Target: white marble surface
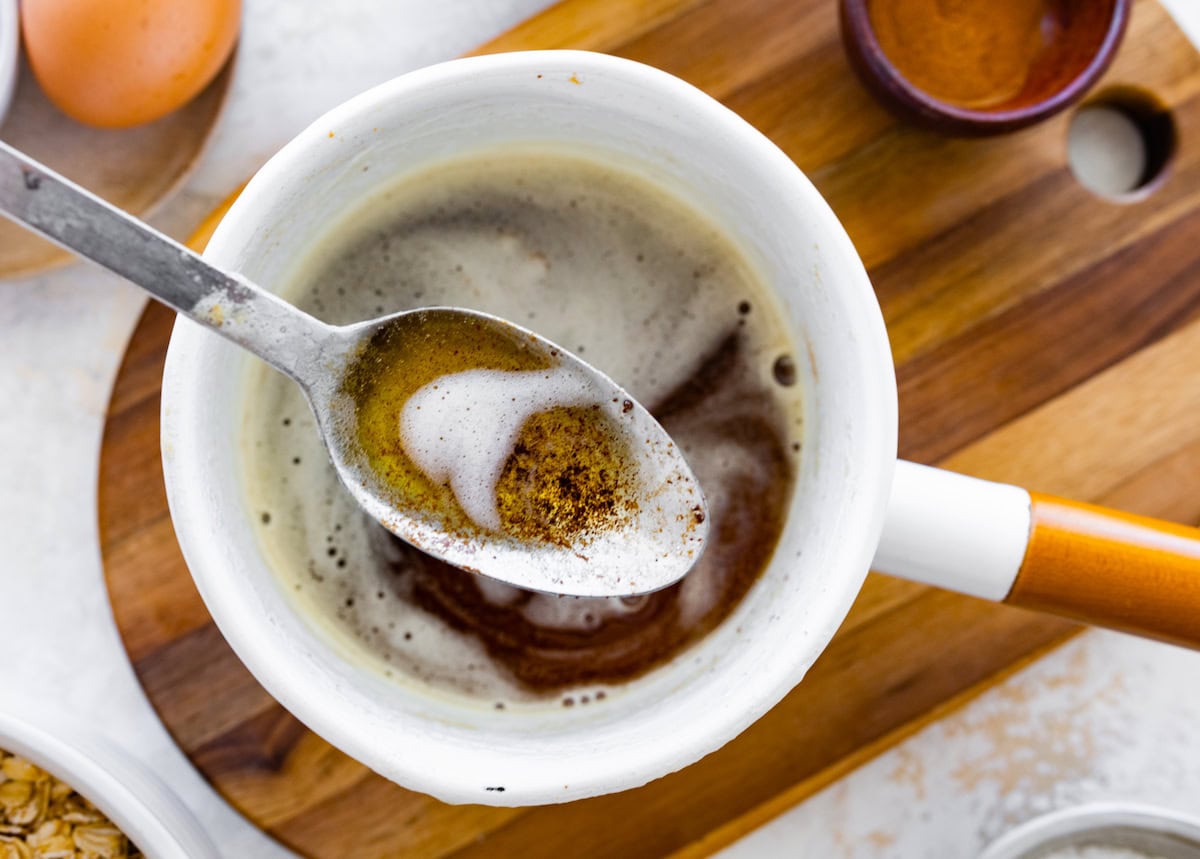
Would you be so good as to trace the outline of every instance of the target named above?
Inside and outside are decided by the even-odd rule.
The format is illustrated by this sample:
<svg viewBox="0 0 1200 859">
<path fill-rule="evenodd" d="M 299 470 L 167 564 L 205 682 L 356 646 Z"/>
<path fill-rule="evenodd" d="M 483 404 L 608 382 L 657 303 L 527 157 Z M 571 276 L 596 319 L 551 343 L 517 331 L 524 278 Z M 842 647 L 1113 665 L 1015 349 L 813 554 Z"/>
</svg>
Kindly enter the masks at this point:
<svg viewBox="0 0 1200 859">
<path fill-rule="evenodd" d="M 0 287 L 0 453 L 0 629 L 16 647 L 0 663 L 0 708 L 18 713 L 32 701 L 56 700 L 65 715 L 108 735 L 158 772 L 196 811 L 230 858 L 289 855 L 231 811 L 185 762 L 141 693 L 118 639 L 103 584 L 97 546 L 95 498 L 98 447 L 108 393 L 124 344 L 144 301 L 134 289 L 89 268 L 73 267 Z M 1200 813 L 1200 655 L 1105 633 L 1088 634 L 777 819 L 728 851 L 727 856 L 967 857 L 1016 821 L 1088 798 L 1132 798 Z M 217 134 L 197 171 L 159 222 L 180 235 L 299 129 L 332 105 L 379 81 L 421 65 L 459 54 L 548 4 L 548 0 L 346 0 L 339 2 L 249 0 L 233 93 Z M 1194 37 L 1200 36 L 1200 3 L 1171 0 Z"/>
</svg>

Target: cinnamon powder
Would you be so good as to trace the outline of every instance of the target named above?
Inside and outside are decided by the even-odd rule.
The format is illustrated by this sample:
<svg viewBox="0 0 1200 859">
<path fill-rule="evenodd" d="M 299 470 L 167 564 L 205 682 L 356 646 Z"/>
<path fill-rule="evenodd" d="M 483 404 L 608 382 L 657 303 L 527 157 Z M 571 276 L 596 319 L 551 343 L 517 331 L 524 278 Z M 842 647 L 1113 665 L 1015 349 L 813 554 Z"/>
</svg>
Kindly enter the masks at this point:
<svg viewBox="0 0 1200 859">
<path fill-rule="evenodd" d="M 1008 102 L 1020 93 L 1038 56 L 1046 46 L 1053 23 L 1048 0 L 873 0 L 867 5 L 872 27 L 884 54 L 908 82 L 935 99 L 965 108 L 985 109 Z"/>
</svg>

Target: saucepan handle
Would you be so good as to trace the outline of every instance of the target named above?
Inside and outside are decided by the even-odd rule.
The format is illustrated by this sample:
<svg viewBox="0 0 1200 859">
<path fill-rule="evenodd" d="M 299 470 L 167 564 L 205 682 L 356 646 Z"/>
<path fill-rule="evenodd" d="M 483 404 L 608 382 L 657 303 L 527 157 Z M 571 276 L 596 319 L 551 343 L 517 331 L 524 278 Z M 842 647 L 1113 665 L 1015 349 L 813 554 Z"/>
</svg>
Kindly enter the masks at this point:
<svg viewBox="0 0 1200 859">
<path fill-rule="evenodd" d="M 898 465 L 883 534 L 872 566 L 875 570 L 1008 604 L 1043 611 L 1189 647 L 1200 648 L 1200 529 L 1050 496 L 902 461 Z"/>
</svg>

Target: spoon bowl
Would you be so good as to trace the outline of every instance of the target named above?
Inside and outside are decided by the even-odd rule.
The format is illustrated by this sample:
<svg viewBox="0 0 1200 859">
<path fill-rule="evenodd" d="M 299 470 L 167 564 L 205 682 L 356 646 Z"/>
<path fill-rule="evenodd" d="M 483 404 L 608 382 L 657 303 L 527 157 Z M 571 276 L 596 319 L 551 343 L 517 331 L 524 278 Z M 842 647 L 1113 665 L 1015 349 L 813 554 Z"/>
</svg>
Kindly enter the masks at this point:
<svg viewBox="0 0 1200 859">
<path fill-rule="evenodd" d="M 642 594 L 673 584 L 698 560 L 707 536 L 707 516 L 702 492 L 685 459 L 652 415 L 613 380 L 575 355 L 527 329 L 491 315 L 472 310 L 442 307 L 405 311 L 343 327 L 330 327 L 313 363 L 304 364 L 298 379 L 309 400 L 332 460 L 344 485 L 362 508 L 399 538 L 451 564 L 525 589 L 576 596 L 605 596 Z M 371 349 L 372 342 L 414 319 L 421 323 L 433 317 L 449 318 L 460 325 L 500 331 L 555 359 L 558 378 L 568 378 L 574 402 L 583 403 L 609 418 L 609 425 L 619 428 L 632 454 L 632 464 L 639 477 L 636 509 L 622 512 L 605 526 L 571 541 L 522 540 L 499 529 L 477 526 L 483 515 L 468 515 L 469 523 L 433 516 L 406 505 L 377 473 L 354 436 L 359 406 L 342 382 Z M 476 484 L 489 463 L 500 467 L 512 449 L 515 433 L 499 434 L 494 443 L 482 444 L 474 422 L 464 421 L 461 408 L 450 407 L 441 431 L 449 435 L 456 423 L 472 443 L 451 469 L 467 482 Z M 524 387 L 500 382 L 490 389 L 519 414 L 530 412 L 509 391 Z M 485 405 L 483 418 L 491 427 L 502 416 Z M 550 374 L 531 370 L 529 375 L 550 379 Z M 470 394 L 487 394 L 488 388 L 475 387 Z M 440 376 L 442 389 L 451 377 Z M 463 491 L 456 498 L 465 507 Z"/>
<path fill-rule="evenodd" d="M 628 596 L 661 589 L 679 580 L 700 557 L 707 534 L 707 513 L 701 489 L 678 448 L 654 418 L 615 382 L 568 351 L 523 328 L 488 314 L 457 308 L 425 308 L 345 326 L 329 326 L 234 273 L 220 270 L 194 253 L 0 141 L 0 213 L 142 287 L 155 298 L 251 352 L 298 383 L 306 394 L 340 479 L 363 509 L 401 539 L 450 564 L 526 589 L 575 596 Z M 469 351 L 474 340 L 499 337 L 525 362 L 509 370 L 488 362 L 457 373 L 438 373 L 410 398 L 425 405 L 426 415 L 415 415 L 407 406 L 385 413 L 387 465 L 367 445 L 362 414 L 375 409 L 351 381 L 402 378 L 406 367 L 387 361 L 415 350 L 434 324 L 458 326 L 458 338 L 448 344 L 452 352 Z M 624 454 L 589 470 L 582 467 L 597 448 L 595 436 L 568 437 L 556 428 L 541 448 L 516 447 L 524 422 L 502 419 L 512 413 L 531 418 L 553 413 L 558 405 L 585 412 L 584 426 L 604 427 L 599 440 Z M 540 485 L 549 502 L 532 506 L 542 518 L 538 527 L 512 527 L 500 517 L 500 477 L 511 472 L 517 506 Z M 598 507 L 594 484 L 571 479 L 570 474 L 597 474 L 620 490 L 606 511 Z M 393 461 L 410 464 L 422 459 L 416 470 L 422 494 L 391 480 Z M 581 507 L 596 513 L 565 529 L 559 519 Z M 439 510 L 428 502 L 436 495 L 447 497 L 446 482 L 454 494 Z M 448 404 L 451 387 L 461 394 Z M 409 429 L 423 445 L 412 446 Z M 432 470 L 425 460 L 446 466 Z"/>
</svg>

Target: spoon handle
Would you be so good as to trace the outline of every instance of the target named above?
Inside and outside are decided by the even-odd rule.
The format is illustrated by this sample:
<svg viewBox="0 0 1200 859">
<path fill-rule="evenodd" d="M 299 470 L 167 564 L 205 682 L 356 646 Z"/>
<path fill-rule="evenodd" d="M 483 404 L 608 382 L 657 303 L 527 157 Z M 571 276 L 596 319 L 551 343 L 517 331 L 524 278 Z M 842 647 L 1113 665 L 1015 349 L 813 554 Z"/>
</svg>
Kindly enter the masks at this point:
<svg viewBox="0 0 1200 859">
<path fill-rule="evenodd" d="M 215 267 L 194 252 L 4 143 L 0 140 L 0 212 L 21 225 L 133 282 L 158 300 L 242 346 L 304 385 L 317 377 L 322 346 L 332 341 L 334 329 L 240 276 Z"/>
</svg>

